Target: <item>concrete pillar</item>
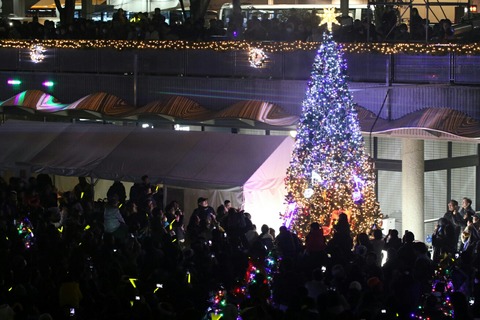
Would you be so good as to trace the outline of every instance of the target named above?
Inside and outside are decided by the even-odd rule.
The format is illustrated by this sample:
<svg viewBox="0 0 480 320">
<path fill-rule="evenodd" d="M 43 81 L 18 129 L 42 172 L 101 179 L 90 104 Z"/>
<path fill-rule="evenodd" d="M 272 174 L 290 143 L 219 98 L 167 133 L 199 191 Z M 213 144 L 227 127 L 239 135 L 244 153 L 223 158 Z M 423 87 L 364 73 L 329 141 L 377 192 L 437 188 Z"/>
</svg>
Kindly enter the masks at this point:
<svg viewBox="0 0 480 320">
<path fill-rule="evenodd" d="M 81 2 L 82 6 L 81 13 L 81 17 L 86 19 L 90 19 L 92 18 L 92 14 L 94 11 L 94 7 L 92 1 L 93 0 L 82 0 Z M 95 3 L 96 5 L 96 2 Z"/>
<path fill-rule="evenodd" d="M 16 16 L 21 17 L 25 17 L 25 12 L 26 8 L 25 4 L 25 0 L 14 0 L 13 3 L 13 12 Z"/>
<path fill-rule="evenodd" d="M 417 140 L 405 138 L 402 144 L 402 230 L 401 237 L 407 229 L 414 233 L 416 240 L 424 242 L 424 154 L 424 144 L 423 140 Z"/>
</svg>

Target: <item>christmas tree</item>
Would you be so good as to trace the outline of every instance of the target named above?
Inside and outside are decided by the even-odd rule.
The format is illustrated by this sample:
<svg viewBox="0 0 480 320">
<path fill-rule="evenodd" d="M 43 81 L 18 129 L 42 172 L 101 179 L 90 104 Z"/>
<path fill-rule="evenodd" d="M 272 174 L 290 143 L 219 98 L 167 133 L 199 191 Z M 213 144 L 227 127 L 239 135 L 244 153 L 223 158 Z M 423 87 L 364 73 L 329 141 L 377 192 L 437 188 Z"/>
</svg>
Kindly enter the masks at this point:
<svg viewBox="0 0 480 320">
<path fill-rule="evenodd" d="M 298 126 L 295 144 L 290 165 L 287 171 L 286 183 L 288 208 L 282 216 L 285 225 L 295 230 L 300 238 L 304 238 L 312 222 L 319 222 L 324 227 L 324 233 L 328 236 L 340 213 L 347 214 L 354 235 L 363 232 L 369 233 L 373 226 L 379 227 L 381 215 L 375 192 L 375 176 L 373 163 L 366 152 L 354 104 L 346 82 L 346 64 L 339 45 L 334 42 L 330 32 L 326 32 L 313 64 L 313 69 L 302 107 L 302 115 Z"/>
</svg>

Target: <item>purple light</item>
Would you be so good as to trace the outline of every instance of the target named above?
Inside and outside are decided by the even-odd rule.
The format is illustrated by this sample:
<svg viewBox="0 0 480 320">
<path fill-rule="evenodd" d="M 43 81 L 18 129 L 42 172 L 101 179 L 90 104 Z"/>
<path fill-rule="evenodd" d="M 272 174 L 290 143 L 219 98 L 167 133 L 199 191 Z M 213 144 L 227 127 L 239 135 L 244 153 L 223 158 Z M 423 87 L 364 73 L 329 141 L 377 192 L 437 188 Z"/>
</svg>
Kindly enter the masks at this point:
<svg viewBox="0 0 480 320">
<path fill-rule="evenodd" d="M 17 79 L 10 79 L 6 82 L 10 85 L 20 85 L 21 83 L 21 81 Z"/>
<path fill-rule="evenodd" d="M 54 82 L 50 81 L 44 81 L 42 84 L 43 86 L 48 87 L 52 87 L 54 86 Z"/>
</svg>

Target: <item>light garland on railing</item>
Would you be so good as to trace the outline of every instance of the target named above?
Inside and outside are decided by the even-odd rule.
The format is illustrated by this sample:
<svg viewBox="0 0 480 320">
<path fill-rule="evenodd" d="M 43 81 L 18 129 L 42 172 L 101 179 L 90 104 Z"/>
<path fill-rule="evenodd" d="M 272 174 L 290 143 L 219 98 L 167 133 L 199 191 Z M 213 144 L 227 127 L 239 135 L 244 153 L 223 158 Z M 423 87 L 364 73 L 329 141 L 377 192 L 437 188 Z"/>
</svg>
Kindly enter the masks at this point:
<svg viewBox="0 0 480 320">
<path fill-rule="evenodd" d="M 35 44 L 30 47 L 30 56 L 31 60 L 35 63 L 39 63 L 43 61 L 45 57 L 44 52 L 45 54 L 45 50 L 42 45 L 36 44 Z"/>
<path fill-rule="evenodd" d="M 254 48 L 250 48 L 249 53 L 249 58 L 250 66 L 254 68 L 259 68 L 263 67 L 265 62 L 268 57 L 262 49 Z"/>
<path fill-rule="evenodd" d="M 267 53 L 287 52 L 298 51 L 315 51 L 319 46 L 320 42 L 304 42 L 300 41 L 288 42 L 256 42 L 234 41 L 198 42 L 182 41 L 140 41 L 118 40 L 0 40 L 0 48 L 9 48 L 28 49 L 34 44 L 42 45 L 45 49 L 49 48 L 70 49 L 103 49 L 126 50 L 141 50 L 145 49 L 156 50 L 202 50 L 225 51 L 249 51 L 249 48 L 254 47 L 262 50 Z M 405 43 L 344 43 L 342 46 L 344 53 L 366 53 L 389 54 L 412 54 L 445 55 L 450 53 L 454 53 L 464 55 L 480 55 L 480 43 L 460 44 L 455 43 L 443 44 Z"/>
</svg>

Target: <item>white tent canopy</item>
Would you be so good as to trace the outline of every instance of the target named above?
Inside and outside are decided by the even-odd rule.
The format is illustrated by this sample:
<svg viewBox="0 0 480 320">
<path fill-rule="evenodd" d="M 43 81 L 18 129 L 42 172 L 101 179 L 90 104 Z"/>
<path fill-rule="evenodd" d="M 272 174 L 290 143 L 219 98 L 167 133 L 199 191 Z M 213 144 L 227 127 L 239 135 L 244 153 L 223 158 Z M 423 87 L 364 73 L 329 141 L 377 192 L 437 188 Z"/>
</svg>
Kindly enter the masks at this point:
<svg viewBox="0 0 480 320">
<path fill-rule="evenodd" d="M 116 126 L 107 124 L 26 122 L 10 120 L 0 126 L 0 169 L 7 170 L 22 168 L 29 172 L 44 173 L 65 176 L 86 176 L 103 179 L 127 181 L 138 181 L 142 175 L 147 174 L 152 182 L 189 190 L 185 195 L 185 212 L 189 213 L 189 208 L 196 204 L 196 197 L 200 195 L 209 197 L 215 195 L 220 190 L 237 193 L 231 200 L 243 198 L 243 203 L 233 203 L 237 206 L 243 205 L 246 210 L 252 213 L 254 223 L 278 224 L 278 211 L 282 211 L 284 194 L 284 179 L 293 146 L 293 138 L 282 136 L 269 136 L 230 134 L 211 132 L 164 131 L 150 128 Z M 260 216 L 272 216 L 268 219 L 254 219 Z M 219 198 L 215 203 L 211 201 L 211 205 L 218 205 Z"/>
</svg>

